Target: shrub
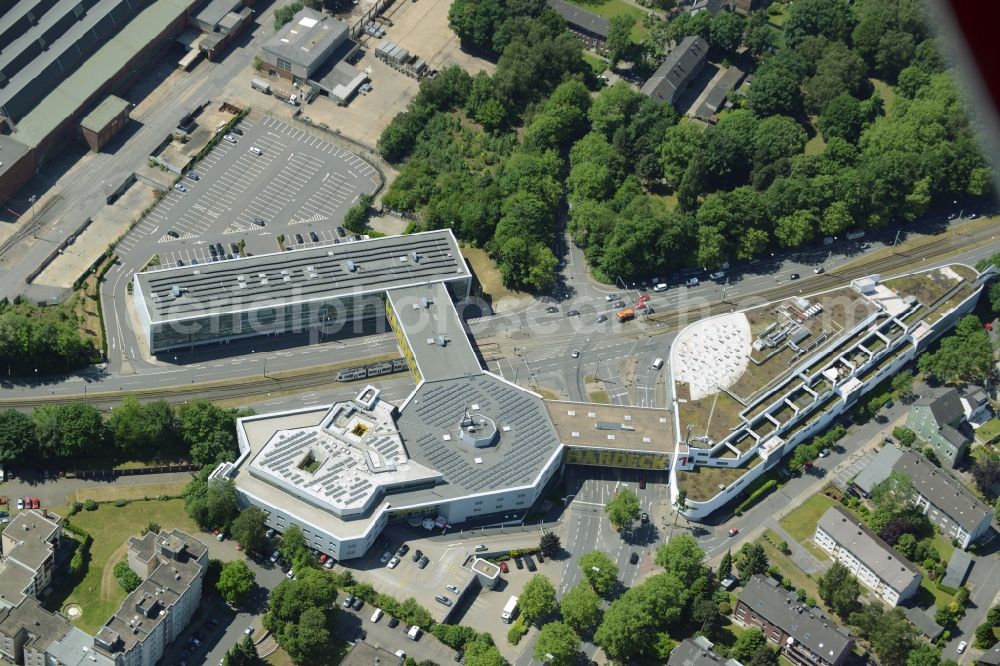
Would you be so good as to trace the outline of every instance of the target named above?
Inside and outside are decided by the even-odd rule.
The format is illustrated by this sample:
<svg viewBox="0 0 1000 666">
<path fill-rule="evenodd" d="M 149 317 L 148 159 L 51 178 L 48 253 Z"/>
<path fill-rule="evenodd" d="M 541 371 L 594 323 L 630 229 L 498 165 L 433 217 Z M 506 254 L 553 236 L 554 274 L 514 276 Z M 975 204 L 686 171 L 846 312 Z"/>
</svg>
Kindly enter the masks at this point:
<svg viewBox="0 0 1000 666">
<path fill-rule="evenodd" d="M 508 632 L 507 639 L 513 645 L 517 645 L 522 637 L 528 632 L 528 627 L 523 624 L 520 618 L 515 621 Z"/>
<path fill-rule="evenodd" d="M 796 589 L 796 594 L 799 600 L 803 602 L 807 599 L 807 593 L 805 589 L 800 587 Z"/>
<path fill-rule="evenodd" d="M 788 577 L 784 577 L 782 580 L 782 586 L 788 589 L 792 589 L 793 585 L 791 579 Z"/>
<path fill-rule="evenodd" d="M 742 515 L 743 511 L 748 509 L 777 488 L 777 481 L 774 479 L 770 479 L 763 483 L 760 487 L 753 491 L 747 499 L 738 506 L 735 512 L 738 515 Z"/>
<path fill-rule="evenodd" d="M 83 504 L 83 508 L 88 511 L 94 511 L 98 508 L 98 504 L 94 500 L 90 499 L 86 499 Z"/>
<path fill-rule="evenodd" d="M 910 429 L 902 426 L 898 426 L 893 429 L 892 434 L 897 441 L 904 446 L 909 447 L 913 445 L 916 440 L 916 433 Z"/>
<path fill-rule="evenodd" d="M 782 553 L 789 554 L 790 550 L 788 543 L 784 540 L 779 542 L 777 547 Z"/>
<path fill-rule="evenodd" d="M 114 576 L 126 593 L 130 593 L 136 589 L 142 582 L 138 575 L 132 570 L 124 560 L 115 565 L 113 572 Z"/>
<path fill-rule="evenodd" d="M 114 506 L 120 508 L 128 505 L 128 500 L 122 499 L 118 499 L 114 501 Z"/>
<path fill-rule="evenodd" d="M 74 501 L 71 506 L 69 513 L 69 515 L 74 515 L 80 512 L 83 508 L 82 502 Z"/>
<path fill-rule="evenodd" d="M 805 601 L 806 604 L 812 607 L 816 607 L 817 605 L 816 599 L 812 597 L 807 596 L 806 600 Z"/>
<path fill-rule="evenodd" d="M 730 602 L 726 601 L 722 601 L 718 603 L 718 608 L 720 615 L 727 616 L 732 613 L 732 608 Z"/>
</svg>

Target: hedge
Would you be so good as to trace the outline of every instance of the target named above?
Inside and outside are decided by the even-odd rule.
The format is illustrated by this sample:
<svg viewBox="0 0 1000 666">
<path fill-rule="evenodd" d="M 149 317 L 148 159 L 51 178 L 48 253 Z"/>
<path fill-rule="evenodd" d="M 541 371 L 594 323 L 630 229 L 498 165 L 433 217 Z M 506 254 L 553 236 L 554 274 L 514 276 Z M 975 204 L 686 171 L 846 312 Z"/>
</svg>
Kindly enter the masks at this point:
<svg viewBox="0 0 1000 666">
<path fill-rule="evenodd" d="M 770 479 L 765 482 L 757 489 L 743 502 L 735 509 L 735 515 L 740 516 L 747 509 L 777 488 L 777 480 Z"/>
</svg>

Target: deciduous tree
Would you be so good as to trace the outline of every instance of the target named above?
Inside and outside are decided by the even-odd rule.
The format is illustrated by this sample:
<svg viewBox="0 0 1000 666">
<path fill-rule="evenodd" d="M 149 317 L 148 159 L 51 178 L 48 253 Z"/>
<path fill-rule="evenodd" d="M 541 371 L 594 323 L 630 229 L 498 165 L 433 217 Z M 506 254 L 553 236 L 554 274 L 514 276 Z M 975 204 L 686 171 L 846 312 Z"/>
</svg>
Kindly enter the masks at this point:
<svg viewBox="0 0 1000 666">
<path fill-rule="evenodd" d="M 618 569 L 616 564 L 605 554 L 599 551 L 592 551 L 580 557 L 579 565 L 584 576 L 599 595 L 605 596 L 612 591 L 617 584 Z"/>
<path fill-rule="evenodd" d="M 240 606 L 253 588 L 255 576 L 243 560 L 236 560 L 226 564 L 221 571 L 216 587 L 227 603 L 236 606 Z"/>
<path fill-rule="evenodd" d="M 542 627 L 536 639 L 534 650 L 535 659 L 543 663 L 555 666 L 571 666 L 576 660 L 580 652 L 580 638 L 571 627 L 561 621 L 554 621 L 546 624 Z"/>
<path fill-rule="evenodd" d="M 597 594 L 590 586 L 582 583 L 566 592 L 560 603 L 560 611 L 565 622 L 579 634 L 586 635 L 595 629 L 600 618 L 600 599 Z"/>
</svg>

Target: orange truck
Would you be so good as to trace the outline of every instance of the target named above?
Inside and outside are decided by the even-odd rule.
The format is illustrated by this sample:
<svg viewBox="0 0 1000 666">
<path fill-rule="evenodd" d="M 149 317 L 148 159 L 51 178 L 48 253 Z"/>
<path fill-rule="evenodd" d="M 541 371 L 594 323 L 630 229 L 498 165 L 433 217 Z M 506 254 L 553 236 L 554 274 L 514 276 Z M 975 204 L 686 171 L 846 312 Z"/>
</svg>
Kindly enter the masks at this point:
<svg viewBox="0 0 1000 666">
<path fill-rule="evenodd" d="M 635 316 L 634 310 L 630 308 L 626 308 L 618 312 L 617 315 L 618 320 L 622 323 L 632 320 Z"/>
</svg>

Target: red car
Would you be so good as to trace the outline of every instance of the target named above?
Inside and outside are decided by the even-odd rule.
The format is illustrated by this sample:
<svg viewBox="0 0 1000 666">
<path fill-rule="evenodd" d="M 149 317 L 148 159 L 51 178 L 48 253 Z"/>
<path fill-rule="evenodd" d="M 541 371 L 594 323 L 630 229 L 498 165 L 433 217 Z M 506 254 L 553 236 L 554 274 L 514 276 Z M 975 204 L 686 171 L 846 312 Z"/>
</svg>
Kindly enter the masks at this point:
<svg viewBox="0 0 1000 666">
<path fill-rule="evenodd" d="M 31 499 L 31 505 L 33 509 L 37 509 L 40 508 L 40 502 L 39 498 L 35 497 Z"/>
<path fill-rule="evenodd" d="M 734 536 L 738 534 L 739 533 L 739 529 L 734 527 L 729 530 L 729 536 Z"/>
<path fill-rule="evenodd" d="M 506 574 L 509 573 L 509 569 L 507 564 L 506 561 L 502 561 L 499 563 L 499 567 L 501 571 L 501 572 Z"/>
<path fill-rule="evenodd" d="M 644 303 L 650 300 L 651 296 L 648 294 L 642 294 L 639 299 L 639 303 Z"/>
<path fill-rule="evenodd" d="M 320 565 L 324 564 L 328 557 L 326 553 L 321 553 L 319 560 Z"/>
</svg>

